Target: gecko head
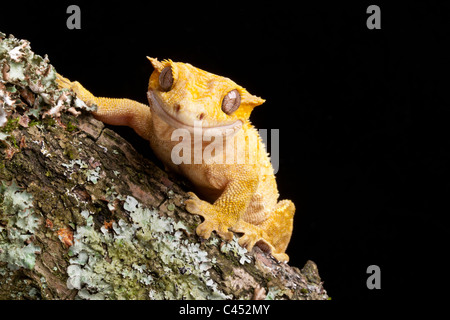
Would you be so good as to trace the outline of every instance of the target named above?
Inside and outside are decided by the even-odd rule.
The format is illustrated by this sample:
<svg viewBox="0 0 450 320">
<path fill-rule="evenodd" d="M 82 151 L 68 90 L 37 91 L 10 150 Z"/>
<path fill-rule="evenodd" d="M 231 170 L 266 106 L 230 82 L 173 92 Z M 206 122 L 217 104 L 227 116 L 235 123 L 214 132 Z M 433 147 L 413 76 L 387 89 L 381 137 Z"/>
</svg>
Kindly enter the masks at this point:
<svg viewBox="0 0 450 320">
<path fill-rule="evenodd" d="M 254 107 L 262 104 L 264 100 L 251 94 L 245 89 L 227 78 L 212 74 L 185 63 L 174 62 L 170 60 L 159 61 L 153 58 L 149 58 L 155 70 L 150 77 L 147 96 L 148 96 L 149 104 L 153 112 L 170 125 L 176 128 L 185 128 L 192 132 L 197 121 L 201 121 L 202 128 L 207 129 L 214 128 L 222 131 L 222 133 L 238 131 L 248 119 Z"/>
</svg>

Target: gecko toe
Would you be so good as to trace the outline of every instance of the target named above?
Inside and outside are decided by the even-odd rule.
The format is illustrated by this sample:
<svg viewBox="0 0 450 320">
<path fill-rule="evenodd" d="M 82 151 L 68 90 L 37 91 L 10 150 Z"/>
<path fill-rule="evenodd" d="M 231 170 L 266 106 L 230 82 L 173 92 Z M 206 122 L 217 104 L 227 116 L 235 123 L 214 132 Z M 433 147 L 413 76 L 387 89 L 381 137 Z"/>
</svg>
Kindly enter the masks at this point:
<svg viewBox="0 0 450 320">
<path fill-rule="evenodd" d="M 186 210 L 190 213 L 195 214 L 199 214 L 201 213 L 201 209 L 198 205 L 197 201 L 196 201 L 193 199 L 188 199 L 190 200 L 186 200 L 185 203 Z"/>
<path fill-rule="evenodd" d="M 223 239 L 227 241 L 231 241 L 232 240 L 234 235 L 233 232 L 228 231 L 228 229 L 226 228 L 220 228 L 222 229 L 218 231 L 219 236 Z"/>
<path fill-rule="evenodd" d="M 205 221 L 199 225 L 196 230 L 197 235 L 205 239 L 209 239 L 213 230 L 214 230 L 214 226 L 211 222 L 207 221 Z"/>
<path fill-rule="evenodd" d="M 190 197 L 192 199 L 199 199 L 195 193 L 191 192 L 187 192 L 188 197 Z"/>
<path fill-rule="evenodd" d="M 185 201 L 186 210 L 191 213 L 194 214 L 201 214 L 202 212 L 202 201 L 192 192 L 188 192 L 187 195 L 191 198 Z"/>
<path fill-rule="evenodd" d="M 253 248 L 256 242 L 256 238 L 248 235 L 244 234 L 239 240 L 238 242 L 240 246 L 245 248 L 249 251 L 251 251 Z"/>
</svg>

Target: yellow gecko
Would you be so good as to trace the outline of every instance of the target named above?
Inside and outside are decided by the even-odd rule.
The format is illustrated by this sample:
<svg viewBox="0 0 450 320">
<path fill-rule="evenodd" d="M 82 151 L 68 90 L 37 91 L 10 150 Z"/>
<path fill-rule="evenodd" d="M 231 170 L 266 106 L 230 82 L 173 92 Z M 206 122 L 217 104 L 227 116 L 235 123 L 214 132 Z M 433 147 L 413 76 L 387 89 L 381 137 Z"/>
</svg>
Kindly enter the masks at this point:
<svg viewBox="0 0 450 320">
<path fill-rule="evenodd" d="M 60 87 L 74 90 L 77 96 L 89 105 L 95 104 L 98 108 L 94 114 L 95 118 L 107 124 L 128 126 L 134 129 L 138 135 L 149 141 L 154 152 L 168 169 L 187 178 L 192 183 L 194 192 L 189 192 L 190 199 L 185 201 L 186 211 L 202 216 L 205 220 L 197 227 L 196 232 L 199 236 L 208 239 L 213 231 L 226 240 L 232 239 L 234 233 L 242 234 L 238 243 L 250 251 L 256 245 L 269 252 L 279 261 L 288 261 L 289 258 L 285 251 L 292 234 L 295 205 L 289 200 L 278 201 L 279 195 L 272 166 L 264 145 L 258 132 L 250 122 L 249 117 L 254 107 L 262 104 L 264 100 L 251 94 L 245 89 L 227 78 L 212 74 L 185 63 L 174 62 L 170 60 L 159 61 L 153 58 L 148 58 L 155 69 L 150 77 L 147 95 L 149 106 L 127 99 L 97 98 L 77 82 L 72 82 L 58 74 L 57 82 Z M 192 162 L 175 164 L 173 160 L 173 150 L 180 142 L 172 138 L 174 131 L 182 129 L 195 135 L 195 127 L 199 123 L 204 131 L 213 131 L 214 141 L 202 139 L 200 152 L 210 151 L 210 156 L 194 162 L 195 152 L 191 154 Z M 226 145 L 211 152 L 208 148 L 216 139 L 223 140 Z M 232 162 L 226 160 L 233 153 Z"/>
</svg>

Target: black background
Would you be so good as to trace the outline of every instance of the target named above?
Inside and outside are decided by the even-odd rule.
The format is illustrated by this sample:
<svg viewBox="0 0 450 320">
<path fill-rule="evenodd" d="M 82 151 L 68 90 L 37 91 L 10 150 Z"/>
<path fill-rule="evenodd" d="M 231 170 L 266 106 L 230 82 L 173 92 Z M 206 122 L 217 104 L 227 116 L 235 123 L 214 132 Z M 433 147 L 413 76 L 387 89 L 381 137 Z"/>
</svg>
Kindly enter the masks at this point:
<svg viewBox="0 0 450 320">
<path fill-rule="evenodd" d="M 449 169 L 448 81 L 442 81 L 449 76 L 445 69 L 450 56 L 444 47 L 449 41 L 449 6 L 436 2 L 403 3 L 395 6 L 391 3 L 358 1 L 354 3 L 318 2 L 314 5 L 276 2 L 269 6 L 260 1 L 252 5 L 242 2 L 212 2 L 193 5 L 168 2 L 61 2 L 56 4 L 30 3 L 1 3 L 0 31 L 31 41 L 32 49 L 40 55 L 47 54 L 58 72 L 73 80 L 77 80 L 97 96 L 125 97 L 145 103 L 148 78 L 152 70 L 146 56 L 190 63 L 204 70 L 231 78 L 250 92 L 268 101 L 255 109 L 251 118 L 257 128 L 280 129 L 280 166 L 277 178 L 281 199 L 292 199 L 296 205 L 295 228 L 288 252 L 292 265 L 300 267 L 309 259 L 317 263 L 326 289 L 333 300 L 392 300 L 430 297 L 446 277 L 444 259 L 447 254 L 448 226 L 442 219 L 448 213 Z M 154 160 L 148 144 L 127 128 L 113 128 L 127 137 L 141 153 Z M 70 3 L 81 7 L 81 30 L 68 30 L 66 9 Z M 381 30 L 368 30 L 366 9 L 372 3 L 381 7 Z M 369 290 L 366 286 L 368 265 L 378 265 L 381 269 L 381 290 Z"/>
</svg>

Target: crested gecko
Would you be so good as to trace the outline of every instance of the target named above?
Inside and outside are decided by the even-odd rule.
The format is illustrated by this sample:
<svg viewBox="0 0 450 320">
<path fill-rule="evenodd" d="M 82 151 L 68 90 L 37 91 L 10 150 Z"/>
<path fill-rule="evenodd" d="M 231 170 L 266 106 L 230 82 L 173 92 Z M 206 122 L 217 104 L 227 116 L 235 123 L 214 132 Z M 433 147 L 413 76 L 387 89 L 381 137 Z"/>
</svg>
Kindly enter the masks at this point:
<svg viewBox="0 0 450 320">
<path fill-rule="evenodd" d="M 249 117 L 254 107 L 262 104 L 265 100 L 251 94 L 244 88 L 227 78 L 204 71 L 189 64 L 168 60 L 160 61 L 148 57 L 154 69 L 149 80 L 147 95 L 149 106 L 127 99 L 116 99 L 96 97 L 87 90 L 78 82 L 73 82 L 58 74 L 57 82 L 60 87 L 73 90 L 87 105 L 95 104 L 98 110 L 93 113 L 95 118 L 107 124 L 128 126 L 134 129 L 136 133 L 148 141 L 155 154 L 164 164 L 166 168 L 185 177 L 192 183 L 194 192 L 188 192 L 190 198 L 184 202 L 188 212 L 202 216 L 205 220 L 196 228 L 196 233 L 203 238 L 209 238 L 213 230 L 224 240 L 231 240 L 234 232 L 242 235 L 238 243 L 249 251 L 256 245 L 269 252 L 279 261 L 288 261 L 289 257 L 285 252 L 292 234 L 295 205 L 289 200 L 278 201 L 279 195 L 272 165 L 258 132 L 250 122 Z M 224 148 L 216 148 L 200 161 L 194 159 L 195 153 L 191 154 L 193 161 L 174 164 L 173 149 L 180 142 L 172 137 L 174 131 L 181 129 L 195 135 L 196 125 L 200 123 L 204 133 L 209 130 L 213 133 L 215 143 L 224 141 Z M 210 138 L 201 140 L 200 151 L 205 152 L 212 143 Z"/>
</svg>

